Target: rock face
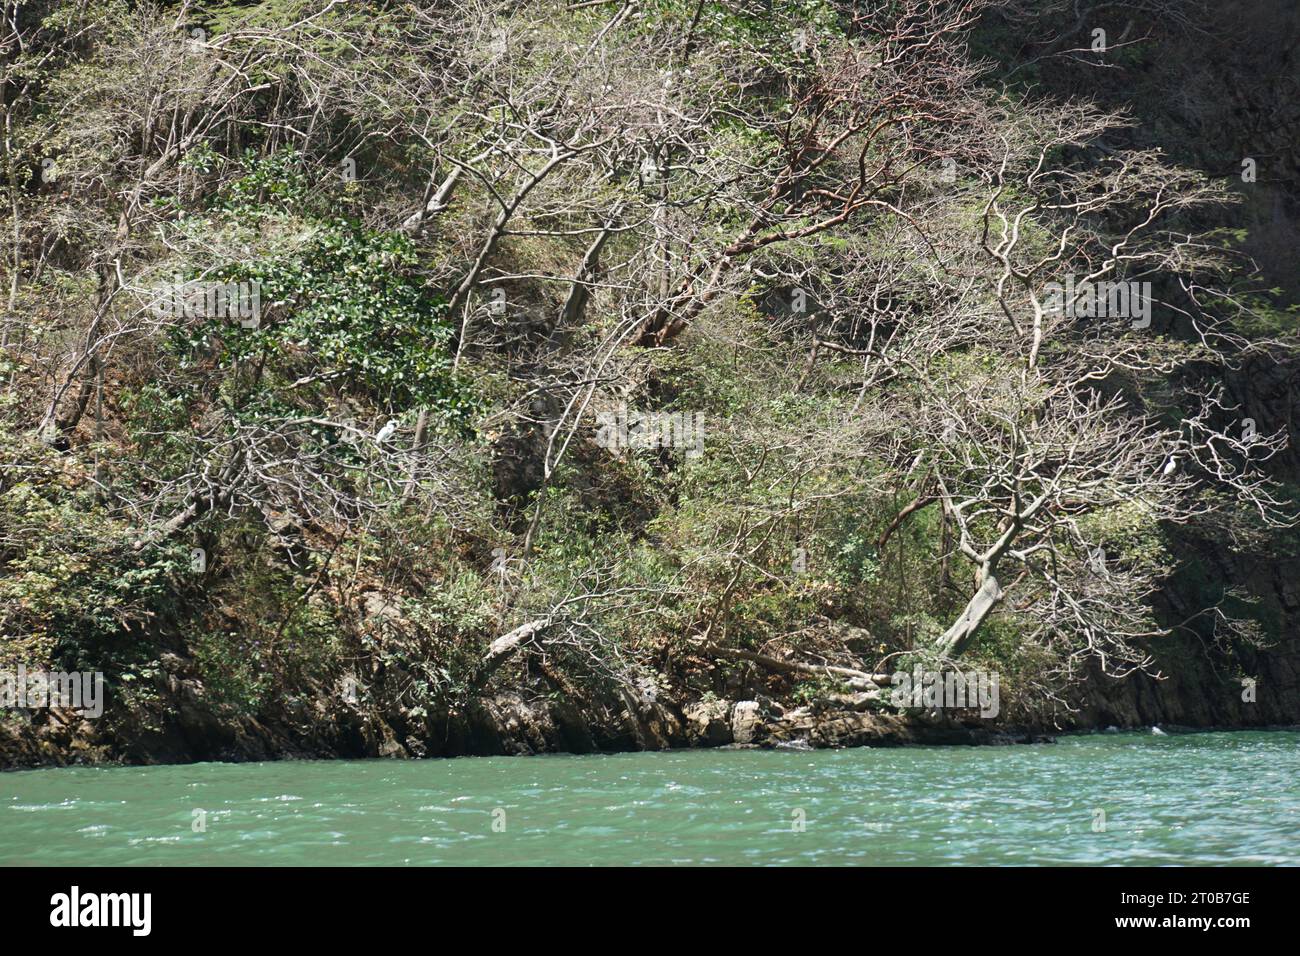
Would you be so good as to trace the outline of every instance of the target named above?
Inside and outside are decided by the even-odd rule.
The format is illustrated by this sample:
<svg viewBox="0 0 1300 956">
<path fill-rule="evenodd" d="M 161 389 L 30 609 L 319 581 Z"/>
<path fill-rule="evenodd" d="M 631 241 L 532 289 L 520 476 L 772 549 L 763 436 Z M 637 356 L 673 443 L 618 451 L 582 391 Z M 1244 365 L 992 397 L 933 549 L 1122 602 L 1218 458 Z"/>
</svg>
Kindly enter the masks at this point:
<svg viewBox="0 0 1300 956">
<path fill-rule="evenodd" d="M 1300 723 L 1300 634 L 1289 632 L 1266 649 L 1239 648 L 1230 656 L 1208 651 L 1196 636 L 1172 635 L 1153 646 L 1161 680 L 1137 673 L 1119 682 L 1093 674 L 1076 696 L 1077 711 L 1066 726 L 1082 729 L 1114 725 L 1122 728 L 1150 726 L 1156 724 L 1201 728 L 1290 726 Z"/>
<path fill-rule="evenodd" d="M 645 749 L 657 750 L 688 746 L 689 742 L 687 738 L 682 718 L 668 706 L 658 701 L 641 702 L 637 709 L 637 721 L 639 726 L 640 744 Z"/>
<path fill-rule="evenodd" d="M 1280 308 L 1300 300 L 1300 111 L 1295 110 L 1297 75 L 1294 38 L 1300 26 L 1300 7 L 1292 0 L 1222 0 L 1199 6 L 1194 16 L 1196 43 L 1178 17 L 1149 17 L 1144 57 L 1159 68 L 1122 67 L 1106 71 L 1068 56 L 1043 59 L 1036 78 L 1045 94 L 1062 101 L 1078 95 L 1130 112 L 1137 121 L 1124 133 L 1125 147 L 1161 149 L 1177 163 L 1222 177 L 1242 203 L 1223 207 L 1201 224 L 1243 229 L 1241 253 L 1259 267 L 1258 288 L 1281 288 Z M 1192 529 L 1170 528 L 1182 569 L 1159 595 L 1163 624 L 1190 626 L 1151 644 L 1163 680 L 1138 675 L 1119 682 L 1094 676 L 1077 699 L 1073 727 L 1142 726 L 1165 723 L 1195 727 L 1300 724 L 1300 556 L 1287 533 L 1272 535 L 1264 547 L 1231 548 L 1226 540 L 1193 537 Z M 1286 429 L 1289 445 L 1264 465 L 1272 477 L 1295 486 L 1300 473 L 1300 388 L 1296 388 L 1297 367 L 1292 350 L 1261 350 L 1224 372 L 1225 404 L 1235 418 L 1255 420 L 1262 430 Z M 1234 587 L 1248 595 L 1254 608 L 1235 608 L 1258 621 L 1275 642 L 1265 649 L 1217 647 L 1213 615 L 1202 613 L 1207 604 Z M 1074 28 L 1077 17 L 1053 4 L 1022 5 L 1042 25 L 1007 30 L 990 17 L 987 40 L 1007 44 L 995 58 L 1019 64 L 1034 36 L 1054 36 L 1058 27 Z M 1240 174 L 1246 157 L 1258 160 L 1258 181 L 1246 182 Z M 1193 341 L 1196 333 L 1174 322 L 1168 332 Z M 1134 3 L 1114 4 L 1115 16 L 1133 15 Z"/>
<path fill-rule="evenodd" d="M 406 758 L 469 755 L 524 755 L 553 752 L 656 750 L 684 747 L 758 746 L 785 749 L 937 743 L 993 743 L 1042 738 L 972 726 L 915 715 L 882 714 L 861 709 L 850 696 L 787 711 L 767 699 L 732 701 L 710 698 L 678 708 L 662 693 L 653 700 L 627 698 L 621 717 L 597 721 L 601 707 L 512 691 L 483 697 L 458 714 L 427 715 L 402 708 L 388 713 L 335 693 L 322 694 L 310 713 L 279 712 L 252 717 L 234 714 L 212 703 L 187 660 L 168 654 L 147 728 L 108 722 L 60 719 L 45 712 L 20 715 L 0 722 L 0 767 L 116 762 L 177 763 L 199 760 L 261 760 L 285 757 Z"/>
<path fill-rule="evenodd" d="M 731 725 L 728 719 L 730 706 L 727 702 L 719 700 L 707 700 L 688 705 L 683 711 L 686 725 L 686 733 L 689 743 L 693 746 L 721 746 L 731 743 L 733 739 Z"/>
<path fill-rule="evenodd" d="M 102 762 L 168 763 L 309 758 L 414 758 L 469 755 L 524 755 L 554 752 L 580 753 L 734 746 L 790 749 L 917 744 L 976 744 L 1042 740 L 1045 726 L 1012 727 L 1008 714 L 992 721 L 926 712 L 896 713 L 882 708 L 874 695 L 831 693 L 798 707 L 764 695 L 780 688 L 780 679 L 766 681 L 761 671 L 732 675 L 739 699 L 719 698 L 674 684 L 666 675 L 602 693 L 567 686 L 562 676 L 547 672 L 545 681 L 523 668 L 496 681 L 505 689 L 481 693 L 447 711 L 431 713 L 383 697 L 383 673 L 330 675 L 319 686 L 302 688 L 296 701 L 271 701 L 254 715 L 237 712 L 215 700 L 190 657 L 168 651 L 162 655 L 146 705 L 126 712 L 110 709 L 97 721 L 43 710 L 0 715 L 0 768 Z M 1080 692 L 1072 727 L 1261 726 L 1300 722 L 1300 650 L 1293 635 L 1276 648 L 1236 657 L 1236 671 L 1211 666 L 1195 639 L 1173 637 L 1156 649 L 1164 681 L 1138 675 L 1121 682 L 1093 675 Z M 1243 684 L 1242 672 L 1256 676 L 1252 688 Z M 372 615 L 389 613 L 376 603 Z"/>
<path fill-rule="evenodd" d="M 736 744 L 754 744 L 761 728 L 761 715 L 760 704 L 756 701 L 739 701 L 732 710 L 730 723 L 733 739 Z"/>
<path fill-rule="evenodd" d="M 523 669 L 497 679 L 503 689 L 481 693 L 447 711 L 431 713 L 384 698 L 383 673 L 332 675 L 316 687 L 304 687 L 294 701 L 271 701 L 254 715 L 236 712 L 214 700 L 192 660 L 180 653 L 164 652 L 144 709 L 107 712 L 97 721 L 42 710 L 0 716 L 0 768 L 106 762 L 168 763 L 306 758 L 414 758 L 469 755 L 517 755 L 735 746 L 789 749 L 917 744 L 976 744 L 1042 740 L 1043 727 L 1010 727 L 1005 716 L 996 721 L 920 712 L 896 713 L 884 710 L 872 694 L 829 694 L 798 708 L 764 695 L 780 687 L 780 679 L 759 685 L 763 673 L 732 675 L 740 691 L 733 698 L 689 699 L 695 693 L 659 674 L 655 680 L 597 693 L 568 686 L 561 675 L 547 673 L 545 681 Z M 1294 723 L 1300 697 L 1294 665 L 1300 654 L 1270 651 L 1236 659 L 1242 670 L 1259 676 L 1250 695 L 1238 674 L 1212 667 L 1191 640 L 1172 639 L 1159 649 L 1164 681 L 1137 676 L 1121 682 L 1094 677 L 1081 692 L 1075 727 L 1256 725 Z M 388 612 L 375 604 L 374 616 Z"/>
</svg>

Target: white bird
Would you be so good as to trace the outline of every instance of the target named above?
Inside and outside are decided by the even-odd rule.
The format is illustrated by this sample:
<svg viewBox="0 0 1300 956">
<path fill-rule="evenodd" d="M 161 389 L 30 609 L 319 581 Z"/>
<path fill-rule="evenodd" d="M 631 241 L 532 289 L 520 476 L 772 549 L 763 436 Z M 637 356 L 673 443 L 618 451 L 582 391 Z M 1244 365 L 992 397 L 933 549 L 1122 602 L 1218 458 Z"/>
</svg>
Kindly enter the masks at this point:
<svg viewBox="0 0 1300 956">
<path fill-rule="evenodd" d="M 377 444 L 381 444 L 388 440 L 396 430 L 398 426 L 396 420 L 390 419 L 386 423 L 376 435 L 375 440 Z"/>
<path fill-rule="evenodd" d="M 1171 455 L 1168 461 L 1164 467 L 1162 473 L 1165 477 L 1172 475 L 1177 469 L 1178 465 L 1177 458 Z"/>
<path fill-rule="evenodd" d="M 1166 736 L 1167 734 L 1158 727 L 1153 725 L 1152 730 L 1152 734 L 1156 736 Z"/>
</svg>

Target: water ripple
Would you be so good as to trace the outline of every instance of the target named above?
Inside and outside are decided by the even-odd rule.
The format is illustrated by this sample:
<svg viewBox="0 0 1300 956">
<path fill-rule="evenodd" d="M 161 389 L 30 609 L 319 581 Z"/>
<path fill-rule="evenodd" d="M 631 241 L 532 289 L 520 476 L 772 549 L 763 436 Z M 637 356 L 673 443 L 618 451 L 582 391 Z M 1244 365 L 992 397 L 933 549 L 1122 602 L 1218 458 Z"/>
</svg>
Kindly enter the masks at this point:
<svg viewBox="0 0 1300 956">
<path fill-rule="evenodd" d="M 1169 735 L 1107 734 L 1063 739 L 1055 745 L 826 751 L 684 751 L 671 753 L 411 761 L 336 761 L 128 768 L 70 768 L 0 774 L 0 863 L 140 865 L 159 864 L 339 865 L 538 864 L 1172 865 L 1295 865 L 1300 862 L 1300 732 L 1280 731 Z"/>
</svg>

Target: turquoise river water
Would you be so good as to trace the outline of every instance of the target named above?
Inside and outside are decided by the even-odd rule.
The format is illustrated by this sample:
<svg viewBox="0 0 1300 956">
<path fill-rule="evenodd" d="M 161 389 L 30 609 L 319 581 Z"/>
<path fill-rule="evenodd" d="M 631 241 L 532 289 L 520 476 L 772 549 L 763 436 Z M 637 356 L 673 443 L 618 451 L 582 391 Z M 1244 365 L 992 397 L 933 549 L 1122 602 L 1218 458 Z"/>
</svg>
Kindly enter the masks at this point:
<svg viewBox="0 0 1300 956">
<path fill-rule="evenodd" d="M 1157 736 L 1148 732 L 1067 737 L 1042 745 L 793 751 L 707 750 L 631 754 L 406 761 L 312 761 L 105 768 L 72 768 L 0 773 L 0 864 L 88 865 L 783 864 L 939 865 L 1060 864 L 1300 864 L 1300 731 L 1244 731 Z"/>
</svg>

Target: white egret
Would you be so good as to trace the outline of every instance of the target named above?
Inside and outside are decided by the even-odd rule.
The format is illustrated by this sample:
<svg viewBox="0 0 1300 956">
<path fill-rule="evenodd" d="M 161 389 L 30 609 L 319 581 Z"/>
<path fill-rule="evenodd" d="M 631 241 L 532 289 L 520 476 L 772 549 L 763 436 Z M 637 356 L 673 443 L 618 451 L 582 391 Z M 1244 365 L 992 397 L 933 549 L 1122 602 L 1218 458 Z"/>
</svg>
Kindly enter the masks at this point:
<svg viewBox="0 0 1300 956">
<path fill-rule="evenodd" d="M 388 440 L 396 430 L 398 426 L 396 420 L 390 419 L 381 429 L 376 436 L 375 440 L 377 444 L 381 444 Z"/>
</svg>

